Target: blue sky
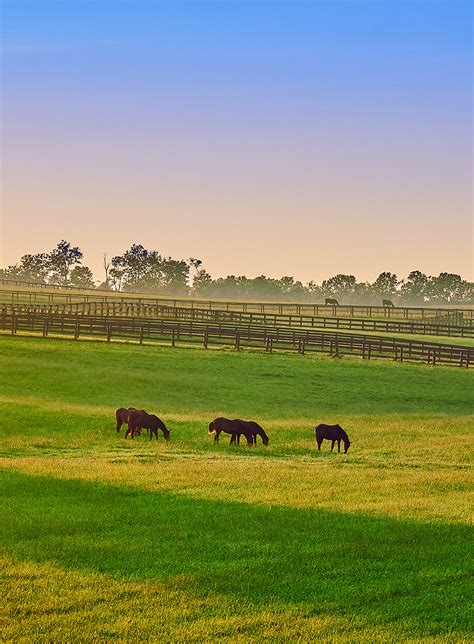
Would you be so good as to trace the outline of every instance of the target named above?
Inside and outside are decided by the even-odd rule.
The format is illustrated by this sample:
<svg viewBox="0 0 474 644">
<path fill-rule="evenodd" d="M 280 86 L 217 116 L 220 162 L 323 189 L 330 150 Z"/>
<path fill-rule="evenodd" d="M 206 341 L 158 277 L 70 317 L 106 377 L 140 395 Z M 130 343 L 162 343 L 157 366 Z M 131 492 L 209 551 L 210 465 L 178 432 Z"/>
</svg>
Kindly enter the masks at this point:
<svg viewBox="0 0 474 644">
<path fill-rule="evenodd" d="M 291 274 L 304 280 L 321 279 L 339 271 L 355 273 L 362 280 L 389 268 L 402 275 L 415 267 L 430 273 L 448 269 L 472 277 L 472 3 L 445 1 L 220 2 L 14 1 L 2 0 L 3 146 L 2 263 L 11 263 L 24 253 L 50 248 L 62 236 L 82 246 L 92 267 L 99 267 L 102 252 L 117 253 L 136 241 L 176 257 L 200 256 L 212 274 Z M 30 239 L 25 239 L 25 226 L 34 225 L 40 216 L 42 225 Z M 227 245 L 225 253 L 215 253 L 216 245 Z"/>
</svg>

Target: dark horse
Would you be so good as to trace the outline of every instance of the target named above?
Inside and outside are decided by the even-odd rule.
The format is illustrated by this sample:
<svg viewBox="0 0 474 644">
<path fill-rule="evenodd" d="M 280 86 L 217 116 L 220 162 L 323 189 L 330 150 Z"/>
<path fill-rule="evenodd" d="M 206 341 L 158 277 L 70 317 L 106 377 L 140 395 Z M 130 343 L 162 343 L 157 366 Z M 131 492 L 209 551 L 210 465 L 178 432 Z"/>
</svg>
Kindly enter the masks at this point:
<svg viewBox="0 0 474 644">
<path fill-rule="evenodd" d="M 338 306 L 339 304 L 337 300 L 333 298 L 326 298 L 325 301 L 325 305 L 334 305 Z"/>
<path fill-rule="evenodd" d="M 383 299 L 383 305 L 384 307 L 388 307 L 393 308 L 394 306 L 393 302 L 392 301 L 387 299 Z"/>
<path fill-rule="evenodd" d="M 261 436 L 263 445 L 268 445 L 269 441 L 268 435 L 266 433 L 260 425 L 254 421 L 245 421 L 237 418 L 238 422 L 246 429 L 237 433 L 238 436 L 233 435 L 230 442 L 235 444 L 235 438 L 237 437 L 237 443 L 240 444 L 240 437 L 243 433 L 247 438 L 247 431 L 251 436 L 253 444 L 257 444 L 257 436 Z"/>
<path fill-rule="evenodd" d="M 318 450 L 321 451 L 321 445 L 324 439 L 331 440 L 331 451 L 332 453 L 336 440 L 338 444 L 338 454 L 340 451 L 340 444 L 342 439 L 344 446 L 344 453 L 347 453 L 351 443 L 345 430 L 340 427 L 340 425 L 332 425 L 320 424 L 315 429 L 315 435 L 318 446 Z"/>
<path fill-rule="evenodd" d="M 120 408 L 116 410 L 115 414 L 117 423 L 116 428 L 118 434 L 123 424 L 128 424 L 129 417 L 129 413 L 133 411 L 140 411 L 146 413 L 144 410 L 138 410 L 135 408 L 132 407 L 128 408 Z"/>
<path fill-rule="evenodd" d="M 155 415 L 146 412 L 142 410 L 129 410 L 128 419 L 128 427 L 125 436 L 126 439 L 130 434 L 132 439 L 133 439 L 136 434 L 140 435 L 141 429 L 145 429 L 149 430 L 150 440 L 151 440 L 154 434 L 157 441 L 158 439 L 158 428 L 162 431 L 165 440 L 169 440 L 170 432 L 165 425 L 162 420 Z"/>
<path fill-rule="evenodd" d="M 247 445 L 253 445 L 253 439 L 250 430 L 247 430 L 238 419 L 231 420 L 222 417 L 218 417 L 209 424 L 208 435 L 214 435 L 214 443 L 218 443 L 220 433 L 223 432 L 231 435 L 231 442 L 235 443 L 242 433 L 244 434 L 247 440 Z"/>
</svg>

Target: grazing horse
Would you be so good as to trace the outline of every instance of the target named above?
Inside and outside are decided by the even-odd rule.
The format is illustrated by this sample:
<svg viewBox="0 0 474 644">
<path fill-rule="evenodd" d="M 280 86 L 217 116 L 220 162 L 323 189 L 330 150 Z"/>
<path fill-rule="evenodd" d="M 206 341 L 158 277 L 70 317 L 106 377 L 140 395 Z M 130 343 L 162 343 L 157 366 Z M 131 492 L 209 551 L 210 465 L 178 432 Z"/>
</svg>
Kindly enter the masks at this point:
<svg viewBox="0 0 474 644">
<path fill-rule="evenodd" d="M 333 298 L 326 298 L 325 301 L 325 305 L 334 305 L 338 306 L 339 304 L 337 300 Z"/>
<path fill-rule="evenodd" d="M 154 434 L 157 441 L 158 439 L 158 428 L 162 431 L 165 440 L 169 440 L 170 432 L 165 425 L 162 420 L 155 415 L 149 414 L 143 410 L 133 410 L 129 412 L 128 421 L 128 427 L 125 436 L 126 439 L 130 434 L 132 439 L 133 439 L 136 434 L 140 435 L 141 429 L 145 429 L 149 430 L 150 441 Z"/>
<path fill-rule="evenodd" d="M 268 435 L 266 433 L 260 425 L 254 421 L 244 421 L 240 419 L 237 419 L 246 431 L 242 430 L 237 433 L 237 443 L 240 444 L 240 437 L 243 433 L 247 438 L 247 433 L 251 434 L 252 443 L 256 445 L 257 443 L 257 435 L 261 437 L 263 445 L 268 445 L 269 441 Z M 231 439 L 231 444 L 235 442 L 235 435 L 233 435 Z"/>
<path fill-rule="evenodd" d="M 344 446 L 344 453 L 347 453 L 351 443 L 345 430 L 340 427 L 340 425 L 332 425 L 320 424 L 315 429 L 315 435 L 318 446 L 318 450 L 321 451 L 321 445 L 324 439 L 331 440 L 331 451 L 332 453 L 336 440 L 338 444 L 338 453 L 340 453 L 340 444 L 342 439 Z"/>
<path fill-rule="evenodd" d="M 141 411 L 145 413 L 144 410 L 138 410 L 135 408 L 132 407 L 128 408 L 120 408 L 116 410 L 115 414 L 117 423 L 116 428 L 118 434 L 123 424 L 127 424 L 129 419 L 129 413 L 133 411 Z"/>
<path fill-rule="evenodd" d="M 246 427 L 240 420 L 236 419 L 231 420 L 221 417 L 217 417 L 209 425 L 208 435 L 214 435 L 214 443 L 218 443 L 220 433 L 223 432 L 231 435 L 231 443 L 234 443 L 240 440 L 240 435 L 243 434 L 246 438 L 248 447 L 253 444 L 253 439 L 252 430 Z"/>
<path fill-rule="evenodd" d="M 393 308 L 394 306 L 394 305 L 392 301 L 387 299 L 383 299 L 383 306 L 386 307 Z"/>
</svg>

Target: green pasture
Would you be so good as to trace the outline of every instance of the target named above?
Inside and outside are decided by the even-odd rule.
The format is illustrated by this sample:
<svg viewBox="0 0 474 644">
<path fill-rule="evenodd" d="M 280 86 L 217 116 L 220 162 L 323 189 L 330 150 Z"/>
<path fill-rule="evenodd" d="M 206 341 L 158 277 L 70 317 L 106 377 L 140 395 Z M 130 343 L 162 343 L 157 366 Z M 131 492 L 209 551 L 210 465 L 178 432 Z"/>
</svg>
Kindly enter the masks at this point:
<svg viewBox="0 0 474 644">
<path fill-rule="evenodd" d="M 472 641 L 470 599 L 472 594 L 470 482 L 474 392 L 472 371 L 466 369 L 248 351 L 141 346 L 128 344 L 0 336 L 0 412 L 2 607 L 0 622 L 3 639 L 37 641 L 140 639 L 164 641 L 380 641 L 385 640 Z M 171 430 L 171 441 L 127 440 L 115 431 L 114 409 L 132 404 L 158 414 Z M 270 436 L 269 447 L 230 446 L 226 436 L 216 446 L 207 432 L 208 422 L 218 415 L 258 420 Z M 340 422 L 353 442 L 348 454 L 330 453 L 328 442 L 319 454 L 314 441 L 315 424 Z"/>
</svg>

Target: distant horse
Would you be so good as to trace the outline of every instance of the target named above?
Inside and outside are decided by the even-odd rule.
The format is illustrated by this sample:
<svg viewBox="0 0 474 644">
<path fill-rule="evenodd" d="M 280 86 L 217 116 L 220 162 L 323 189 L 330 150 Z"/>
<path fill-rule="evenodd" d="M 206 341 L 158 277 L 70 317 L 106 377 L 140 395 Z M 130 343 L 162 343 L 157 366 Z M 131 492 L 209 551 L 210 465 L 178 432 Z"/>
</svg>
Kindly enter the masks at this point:
<svg viewBox="0 0 474 644">
<path fill-rule="evenodd" d="M 338 306 L 339 304 L 337 300 L 333 298 L 326 298 L 325 301 L 325 305 L 334 305 Z"/>
<path fill-rule="evenodd" d="M 320 424 L 315 429 L 315 435 L 318 446 L 318 450 L 321 451 L 321 445 L 324 439 L 332 441 L 331 450 L 332 453 L 336 440 L 338 444 L 338 453 L 340 453 L 340 444 L 342 439 L 344 446 L 344 453 L 347 453 L 351 443 L 345 430 L 340 427 L 340 425 L 332 425 Z"/>
<path fill-rule="evenodd" d="M 241 431 L 237 433 L 237 443 L 240 444 L 240 435 L 243 434 L 247 437 L 248 432 L 251 436 L 253 444 L 257 444 L 257 435 L 261 437 L 263 445 L 268 445 L 269 441 L 268 436 L 261 426 L 254 421 L 244 421 L 240 419 L 237 419 L 246 431 Z M 231 439 L 231 444 L 235 442 L 235 435 L 233 435 Z"/>
<path fill-rule="evenodd" d="M 162 431 L 165 440 L 169 440 L 170 432 L 165 425 L 162 420 L 155 415 L 149 414 L 143 410 L 130 410 L 128 417 L 128 427 L 125 436 L 126 439 L 130 434 L 132 439 L 133 439 L 136 434 L 140 435 L 141 429 L 145 429 L 149 430 L 150 441 L 154 435 L 157 441 L 158 439 L 158 428 Z"/>
<path fill-rule="evenodd" d="M 393 308 L 394 306 L 394 305 L 392 301 L 387 299 L 383 299 L 383 306 L 386 307 Z"/>
<path fill-rule="evenodd" d="M 131 411 L 145 411 L 143 410 L 138 410 L 135 408 L 132 407 L 128 408 L 120 408 L 116 410 L 115 414 L 117 423 L 116 427 L 117 433 L 120 432 L 122 425 L 128 423 L 129 415 Z"/>
<path fill-rule="evenodd" d="M 236 441 L 240 441 L 240 435 L 244 435 L 247 441 L 247 445 L 250 446 L 253 444 L 253 438 L 252 429 L 245 427 L 241 420 L 235 419 L 232 420 L 221 417 L 217 417 L 209 425 L 208 435 L 214 435 L 214 443 L 218 443 L 220 433 L 223 432 L 231 435 L 231 443 L 235 443 Z"/>
</svg>

